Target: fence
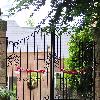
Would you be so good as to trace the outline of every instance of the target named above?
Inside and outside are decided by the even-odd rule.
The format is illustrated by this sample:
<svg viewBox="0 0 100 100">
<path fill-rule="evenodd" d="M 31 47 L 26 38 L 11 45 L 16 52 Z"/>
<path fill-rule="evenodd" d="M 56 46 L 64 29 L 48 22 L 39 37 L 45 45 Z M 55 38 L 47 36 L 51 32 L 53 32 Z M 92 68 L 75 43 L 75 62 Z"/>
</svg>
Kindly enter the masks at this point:
<svg viewBox="0 0 100 100">
<path fill-rule="evenodd" d="M 93 43 L 94 45 L 94 42 L 90 43 L 84 43 L 84 44 L 80 42 L 79 45 L 80 47 L 80 44 L 85 51 L 85 54 L 86 54 L 92 50 L 92 55 L 91 60 L 92 64 L 93 62 L 92 67 L 85 69 L 80 69 L 79 71 L 75 70 L 68 70 L 70 71 L 65 70 L 66 67 L 64 63 L 64 58 L 66 58 L 66 57 L 63 50 L 65 49 L 63 47 L 62 49 L 62 44 L 65 45 L 67 45 L 62 42 L 64 38 L 61 37 L 63 36 L 54 35 L 50 34 L 46 35 L 46 33 L 41 34 L 36 31 L 27 37 L 17 41 L 17 42 L 12 41 L 8 41 L 8 45 L 7 48 L 11 50 L 11 52 L 7 52 L 7 74 L 8 82 L 7 80 L 8 89 L 13 91 L 16 92 L 16 100 L 59 100 L 71 100 L 69 99 L 77 100 L 81 98 L 81 99 L 86 100 L 91 99 L 91 100 L 95 98 L 94 93 L 95 79 L 94 77 L 95 67 L 93 59 L 95 59 L 94 54 L 95 53 L 93 53 L 95 49 Z M 83 82 L 87 82 L 85 81 L 90 78 L 90 91 L 87 95 L 87 89 L 85 88 L 85 96 L 82 94 L 80 94 L 78 90 L 73 90 L 69 85 L 67 77 L 65 77 L 66 74 L 73 75 L 73 77 L 80 75 L 80 72 L 82 77 L 80 82 L 81 86 Z M 86 60 L 83 56 L 82 58 L 83 59 L 79 61 L 79 63 L 87 60 L 88 58 L 88 56 Z M 84 80 L 84 75 L 88 77 L 88 75 L 90 75 L 89 78 L 85 79 Z M 29 44 L 30 43 L 29 40 L 31 37 L 31 48 Z M 47 40 L 50 39 L 49 41 L 49 45 L 47 44 Z M 91 48 L 87 48 L 90 46 L 91 44 Z M 82 54 L 85 56 L 87 56 L 86 55 Z M 63 35 L 66 36 L 66 34 Z M 89 56 L 91 56 L 91 55 L 87 55 Z M 86 74 L 89 73 L 91 74 Z"/>
</svg>

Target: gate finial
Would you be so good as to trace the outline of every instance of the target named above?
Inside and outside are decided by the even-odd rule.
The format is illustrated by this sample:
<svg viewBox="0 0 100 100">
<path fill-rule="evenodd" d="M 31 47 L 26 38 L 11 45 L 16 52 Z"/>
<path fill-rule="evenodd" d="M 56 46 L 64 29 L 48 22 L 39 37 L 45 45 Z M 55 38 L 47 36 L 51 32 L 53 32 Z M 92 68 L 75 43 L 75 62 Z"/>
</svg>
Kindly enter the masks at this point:
<svg viewBox="0 0 100 100">
<path fill-rule="evenodd" d="M 0 17 L 1 15 L 1 7 L 0 9 Z"/>
</svg>

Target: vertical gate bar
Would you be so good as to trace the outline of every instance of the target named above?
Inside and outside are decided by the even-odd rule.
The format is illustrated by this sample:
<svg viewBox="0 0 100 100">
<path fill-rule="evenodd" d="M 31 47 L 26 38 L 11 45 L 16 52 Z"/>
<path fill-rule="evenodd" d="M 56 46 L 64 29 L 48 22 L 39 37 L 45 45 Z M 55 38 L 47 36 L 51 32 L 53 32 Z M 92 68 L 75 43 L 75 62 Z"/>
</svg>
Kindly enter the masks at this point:
<svg viewBox="0 0 100 100">
<path fill-rule="evenodd" d="M 48 86 L 48 66 L 47 68 L 47 88 Z M 47 46 L 47 60 L 48 58 L 48 44 Z"/>
<path fill-rule="evenodd" d="M 30 69 L 30 89 L 32 85 L 31 74 L 31 67 Z M 30 100 L 31 100 L 31 88 L 30 90 Z"/>
<path fill-rule="evenodd" d="M 84 57 L 83 52 L 84 45 L 82 41 L 82 67 L 83 65 L 84 58 L 83 55 Z"/>
<path fill-rule="evenodd" d="M 80 40 L 79 43 L 79 68 L 80 66 L 80 51 L 81 53 L 80 48 Z"/>
<path fill-rule="evenodd" d="M 95 76 L 96 78 L 95 71 L 95 62 L 96 64 L 95 57 L 95 41 L 93 41 L 93 100 L 95 100 Z"/>
<path fill-rule="evenodd" d="M 7 85 L 8 78 L 7 73 L 7 53 L 8 41 L 8 37 L 6 37 L 6 87 Z"/>
<path fill-rule="evenodd" d="M 12 69 L 12 92 L 13 90 L 13 67 Z"/>
<path fill-rule="evenodd" d="M 60 36 L 60 70 L 61 68 L 61 34 Z M 61 73 L 60 75 L 60 91 L 61 89 Z"/>
<path fill-rule="evenodd" d="M 59 94 L 58 96 L 58 100 L 59 100 Z"/>
<path fill-rule="evenodd" d="M 38 69 L 38 45 L 37 47 L 37 71 Z M 37 73 L 37 87 L 38 85 L 38 71 Z"/>
<path fill-rule="evenodd" d="M 25 37 L 24 39 L 24 45 L 25 43 Z"/>
<path fill-rule="evenodd" d="M 83 67 L 84 58 L 83 55 L 84 57 L 83 50 L 84 52 L 83 48 L 84 49 L 83 45 L 84 47 L 83 41 L 81 45 L 82 45 L 82 69 Z M 82 75 L 80 80 L 82 83 L 83 73 Z"/>
<path fill-rule="evenodd" d="M 23 80 L 23 100 L 24 100 L 24 78 Z"/>
<path fill-rule="evenodd" d="M 52 75 L 53 75 L 52 78 L 53 78 L 53 82 L 52 81 L 53 85 L 52 85 L 53 86 L 53 99 L 54 99 L 54 68 L 55 68 L 55 56 L 57 55 L 55 54 L 55 33 L 53 34 L 53 48 L 52 49 L 53 49 L 53 72 Z M 54 31 L 55 32 L 55 31 Z"/>
<path fill-rule="evenodd" d="M 58 57 L 58 35 L 57 37 L 57 59 Z"/>
<path fill-rule="evenodd" d="M 33 93 L 33 100 L 34 100 L 34 91 Z"/>
<path fill-rule="evenodd" d="M 21 67 L 21 47 L 20 49 L 20 69 Z M 20 81 L 21 79 L 21 68 L 20 70 Z"/>
<path fill-rule="evenodd" d="M 45 60 L 45 33 L 44 35 L 44 62 Z"/>
<path fill-rule="evenodd" d="M 42 27 L 41 29 L 41 40 L 42 38 Z"/>
<path fill-rule="evenodd" d="M 79 39 L 78 44 L 79 44 L 79 55 L 78 54 L 79 62 L 78 62 L 79 63 L 79 69 L 80 69 L 81 59 L 80 58 L 81 55 L 80 55 L 81 54 L 81 49 L 80 49 L 81 48 L 81 43 Z M 77 93 L 77 96 L 78 96 L 78 93 Z M 78 92 L 78 91 L 77 92 Z"/>
<path fill-rule="evenodd" d="M 35 58 L 35 31 L 34 33 L 34 60 Z"/>
<path fill-rule="evenodd" d="M 67 77 L 66 80 L 66 100 L 67 100 L 67 95 L 68 97 L 67 90 Z"/>
<path fill-rule="evenodd" d="M 63 73 L 63 100 L 64 98 L 64 71 Z M 63 70 L 64 68 L 64 55 L 63 57 Z"/>
<path fill-rule="evenodd" d="M 14 54 L 14 49 L 15 43 L 13 43 L 13 52 Z"/>
<path fill-rule="evenodd" d="M 48 44 L 47 46 L 47 59 L 48 57 Z"/>
<path fill-rule="evenodd" d="M 8 75 L 8 79 L 9 85 L 8 83 L 9 87 L 9 91 L 10 89 L 10 84 L 9 77 Z"/>
<path fill-rule="evenodd" d="M 47 88 L 48 86 L 48 67 L 47 69 Z"/>
<path fill-rule="evenodd" d="M 28 40 L 27 42 L 27 70 L 28 68 Z M 28 74 L 28 73 L 27 72 L 27 74 Z"/>
<path fill-rule="evenodd" d="M 52 97 L 53 93 L 52 82 L 52 33 L 51 35 L 51 51 L 50 60 L 51 58 L 50 67 L 50 100 L 54 99 Z"/>
<path fill-rule="evenodd" d="M 17 83 L 18 79 L 16 82 L 16 100 L 18 100 L 17 95 Z"/>
<path fill-rule="evenodd" d="M 54 29 L 50 29 L 52 30 L 51 35 L 51 57 L 50 70 L 50 100 L 53 100 L 54 98 L 54 69 L 55 55 L 55 30 Z"/>
<path fill-rule="evenodd" d="M 41 72 L 40 74 L 40 100 L 41 100 Z"/>
</svg>

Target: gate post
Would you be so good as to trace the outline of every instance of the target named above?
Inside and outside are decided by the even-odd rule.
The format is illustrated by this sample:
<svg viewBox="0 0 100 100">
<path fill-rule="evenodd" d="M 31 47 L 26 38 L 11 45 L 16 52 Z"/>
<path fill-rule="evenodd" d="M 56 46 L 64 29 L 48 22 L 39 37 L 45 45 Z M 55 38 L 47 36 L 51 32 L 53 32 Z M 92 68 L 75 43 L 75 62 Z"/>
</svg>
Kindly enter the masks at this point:
<svg viewBox="0 0 100 100">
<path fill-rule="evenodd" d="M 96 28 L 94 32 L 94 39 L 96 44 L 95 45 L 95 61 L 96 59 L 95 63 L 96 61 L 95 72 L 95 100 L 100 100 L 100 29 L 98 28 Z"/>
<path fill-rule="evenodd" d="M 6 78 L 7 74 L 5 73 L 7 73 L 6 70 L 7 72 L 6 67 L 6 56 L 7 52 L 6 47 L 6 37 L 7 25 L 7 21 L 5 21 L 1 19 L 0 20 L 0 88 L 1 86 L 5 87 L 6 85 L 6 80 L 7 82 Z M 0 17 L 1 15 L 1 8 L 0 10 Z"/>
</svg>

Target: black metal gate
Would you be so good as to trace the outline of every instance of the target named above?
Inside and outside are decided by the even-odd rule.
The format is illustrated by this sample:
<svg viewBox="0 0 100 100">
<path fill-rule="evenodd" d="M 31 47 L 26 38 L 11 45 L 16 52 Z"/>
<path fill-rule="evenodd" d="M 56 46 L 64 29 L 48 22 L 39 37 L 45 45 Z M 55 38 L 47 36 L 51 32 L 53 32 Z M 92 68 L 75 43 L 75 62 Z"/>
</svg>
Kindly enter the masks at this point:
<svg viewBox="0 0 100 100">
<path fill-rule="evenodd" d="M 72 91 L 67 82 L 67 78 L 65 78 L 64 74 L 73 74 L 77 75 L 78 72 L 76 71 L 75 73 L 75 71 L 70 73 L 70 71 L 66 71 L 64 70 L 66 66 L 64 64 L 64 58 L 66 58 L 63 52 L 64 50 L 63 44 L 64 45 L 65 45 L 63 41 L 65 36 L 67 36 L 68 35 L 64 34 L 60 36 L 52 34 L 48 34 L 41 32 L 41 29 L 38 29 L 28 36 L 17 41 L 9 41 L 9 37 L 8 40 L 8 50 L 10 47 L 11 52 L 7 52 L 7 72 L 8 82 L 7 80 L 8 89 L 12 90 L 12 91 L 16 92 L 16 100 L 61 100 L 80 100 L 80 97 L 78 91 L 74 91 L 74 94 Z M 92 84 L 91 89 L 91 94 L 89 98 L 85 98 L 81 96 L 81 100 L 94 100 L 95 90 L 94 91 L 95 87 L 94 74 L 95 71 L 94 62 L 92 68 L 91 66 L 92 72 L 92 76 L 90 77 L 94 80 L 90 83 Z M 93 43 L 92 42 L 93 57 L 92 57 L 94 60 L 94 51 L 95 49 Z M 81 44 L 79 45 L 83 45 L 84 48 L 86 48 L 86 44 L 79 43 Z M 31 38 L 31 42 L 30 44 L 30 40 Z M 48 42 L 49 44 L 46 43 Z M 93 59 L 92 62 L 94 61 Z M 30 49 L 31 47 L 31 51 Z"/>
</svg>

